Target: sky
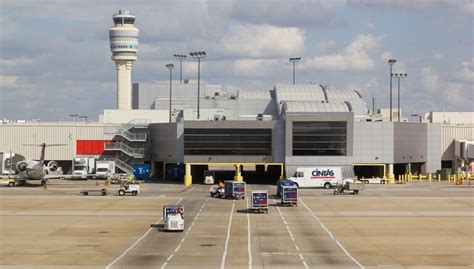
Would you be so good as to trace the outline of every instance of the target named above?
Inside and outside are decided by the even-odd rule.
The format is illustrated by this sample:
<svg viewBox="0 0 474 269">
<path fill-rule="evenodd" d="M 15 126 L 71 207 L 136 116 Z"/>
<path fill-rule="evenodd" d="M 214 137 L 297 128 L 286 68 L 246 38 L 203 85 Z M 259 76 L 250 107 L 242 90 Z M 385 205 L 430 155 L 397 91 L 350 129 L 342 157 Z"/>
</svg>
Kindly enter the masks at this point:
<svg viewBox="0 0 474 269">
<path fill-rule="evenodd" d="M 474 0 L 468 0 L 281 0 L 264 1 L 260 0 L 186 0 L 124 1 L 98 0 L 94 2 L 77 0 L 0 0 L 0 117 L 14 120 L 37 119 L 44 121 L 69 121 L 71 114 L 83 115 L 94 121 L 104 109 L 114 109 L 116 105 L 116 72 L 109 47 L 108 30 L 113 24 L 112 15 L 120 9 L 127 9 L 138 18 L 135 24 L 140 30 L 140 42 L 137 62 L 133 65 L 132 82 L 151 83 L 168 79 L 167 63 L 180 64 L 172 55 L 206 50 L 207 56 L 201 63 L 201 79 L 208 84 L 220 84 L 229 91 L 246 90 L 271 90 L 275 84 L 288 84 L 292 82 L 292 64 L 287 60 L 291 57 L 302 57 L 296 65 L 296 83 L 301 84 L 322 84 L 342 90 L 355 89 L 361 93 L 369 108 L 374 96 L 377 109 L 390 107 L 388 58 L 398 59 L 392 72 L 409 74 L 401 82 L 401 107 L 405 116 L 433 111 L 474 111 L 474 25 Z M 183 78 L 197 79 L 197 63 L 189 59 L 183 63 Z M 397 106 L 397 81 L 393 80 L 393 106 Z"/>
</svg>

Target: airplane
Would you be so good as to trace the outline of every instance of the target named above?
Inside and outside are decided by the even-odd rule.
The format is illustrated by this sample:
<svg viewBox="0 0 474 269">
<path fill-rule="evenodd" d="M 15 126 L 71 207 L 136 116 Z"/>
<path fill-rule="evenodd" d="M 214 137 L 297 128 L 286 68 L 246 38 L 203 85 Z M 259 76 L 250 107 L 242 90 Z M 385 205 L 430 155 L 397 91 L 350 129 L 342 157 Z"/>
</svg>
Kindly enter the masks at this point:
<svg viewBox="0 0 474 269">
<path fill-rule="evenodd" d="M 47 145 L 43 143 L 39 145 L 27 145 L 30 146 L 41 146 L 41 153 L 39 161 L 35 160 L 25 160 L 17 162 L 16 167 L 20 174 L 16 175 L 12 175 L 12 163 L 10 160 L 10 174 L 7 179 L 14 179 L 14 181 L 10 181 L 8 185 L 13 186 L 17 183 L 20 185 L 25 184 L 27 180 L 41 180 L 41 185 L 46 185 L 49 179 L 57 179 L 67 177 L 71 175 L 49 175 L 49 171 L 55 171 L 60 167 L 56 161 L 49 161 L 45 167 L 45 152 L 46 146 L 61 146 L 67 144 L 51 144 Z"/>
</svg>

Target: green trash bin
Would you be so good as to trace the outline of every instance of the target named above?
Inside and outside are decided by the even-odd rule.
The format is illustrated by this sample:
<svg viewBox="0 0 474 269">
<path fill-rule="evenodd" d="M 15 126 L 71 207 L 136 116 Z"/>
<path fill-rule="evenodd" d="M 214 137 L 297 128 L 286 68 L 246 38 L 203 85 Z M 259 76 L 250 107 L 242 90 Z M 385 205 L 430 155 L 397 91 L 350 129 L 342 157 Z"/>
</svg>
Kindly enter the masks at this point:
<svg viewBox="0 0 474 269">
<path fill-rule="evenodd" d="M 451 169 L 449 168 L 444 168 L 443 170 L 442 168 L 441 175 L 441 180 L 446 180 L 446 181 L 448 180 L 451 173 Z"/>
</svg>

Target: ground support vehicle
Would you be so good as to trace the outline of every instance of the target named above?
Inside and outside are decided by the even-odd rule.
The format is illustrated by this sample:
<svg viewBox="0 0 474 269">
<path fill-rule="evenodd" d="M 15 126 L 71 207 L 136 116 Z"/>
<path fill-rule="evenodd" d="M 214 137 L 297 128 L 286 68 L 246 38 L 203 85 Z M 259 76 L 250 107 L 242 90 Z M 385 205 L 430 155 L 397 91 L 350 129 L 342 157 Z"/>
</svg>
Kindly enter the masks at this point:
<svg viewBox="0 0 474 269">
<path fill-rule="evenodd" d="M 7 186 L 12 187 L 16 186 L 16 183 L 14 179 L 1 179 L 0 181 L 0 185 L 4 185 Z"/>
<path fill-rule="evenodd" d="M 166 231 L 181 231 L 181 233 L 184 229 L 184 207 L 181 205 L 165 205 L 163 208 L 163 216 L 164 222 L 163 229 Z"/>
<path fill-rule="evenodd" d="M 357 179 L 360 181 L 365 184 L 383 184 L 387 183 L 387 180 L 383 178 L 378 177 L 375 177 L 371 178 L 365 178 Z"/>
<path fill-rule="evenodd" d="M 224 184 L 224 194 L 225 198 L 241 199 L 245 199 L 246 189 L 246 184 L 245 182 L 235 181 L 225 181 Z"/>
<path fill-rule="evenodd" d="M 277 183 L 277 190 L 276 195 L 277 197 L 281 197 L 282 187 L 285 186 L 296 186 L 294 182 L 288 179 L 279 179 Z"/>
<path fill-rule="evenodd" d="M 110 178 L 114 175 L 115 171 L 115 163 L 112 161 L 97 161 L 96 166 L 97 166 L 96 171 L 94 178 L 97 179 L 106 179 Z"/>
<path fill-rule="evenodd" d="M 281 201 L 281 205 L 288 205 L 293 206 L 293 205 L 297 206 L 298 198 L 298 188 L 295 186 L 283 186 L 282 189 Z"/>
<path fill-rule="evenodd" d="M 107 189 L 103 188 L 99 189 L 97 188 L 95 189 L 84 189 L 80 191 L 80 195 L 81 194 L 85 196 L 86 196 L 90 194 L 94 194 L 104 196 L 106 196 L 108 192 L 107 193 Z"/>
<path fill-rule="evenodd" d="M 254 212 L 264 213 L 268 213 L 268 191 L 266 190 L 254 190 L 256 191 L 252 191 L 252 198 L 251 211 Z"/>
<path fill-rule="evenodd" d="M 134 196 L 137 196 L 140 192 L 140 186 L 137 184 L 130 184 L 124 183 L 126 184 L 121 184 L 121 185 L 117 191 L 117 193 L 119 196 L 123 196 L 126 194 L 130 194 Z"/>
<path fill-rule="evenodd" d="M 225 196 L 225 192 L 223 187 L 219 187 L 218 185 L 212 185 L 210 188 L 210 196 L 213 197 L 219 197 L 217 198 L 223 197 Z"/>
<path fill-rule="evenodd" d="M 210 185 L 214 184 L 215 180 L 215 173 L 212 171 L 205 171 L 204 174 L 204 184 Z"/>
<path fill-rule="evenodd" d="M 351 194 L 355 195 L 359 194 L 360 191 L 364 190 L 365 186 L 365 184 L 361 183 L 356 183 L 346 182 L 342 184 L 337 186 L 334 190 L 334 195 L 343 194 Z"/>
</svg>

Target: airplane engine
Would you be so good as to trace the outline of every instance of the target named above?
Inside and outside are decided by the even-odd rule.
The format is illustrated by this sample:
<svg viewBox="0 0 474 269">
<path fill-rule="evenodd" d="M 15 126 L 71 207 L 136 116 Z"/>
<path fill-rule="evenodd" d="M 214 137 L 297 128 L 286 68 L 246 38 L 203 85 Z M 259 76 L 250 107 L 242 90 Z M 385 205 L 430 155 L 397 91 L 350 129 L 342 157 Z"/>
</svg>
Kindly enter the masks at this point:
<svg viewBox="0 0 474 269">
<path fill-rule="evenodd" d="M 48 170 L 52 171 L 56 171 L 57 170 L 59 166 L 57 162 L 55 161 L 50 161 L 50 163 L 49 161 L 47 165 L 48 169 Z"/>
<path fill-rule="evenodd" d="M 16 166 L 17 170 L 21 172 L 25 172 L 27 170 L 28 164 L 26 162 L 22 161 L 21 161 L 17 163 Z"/>
</svg>

